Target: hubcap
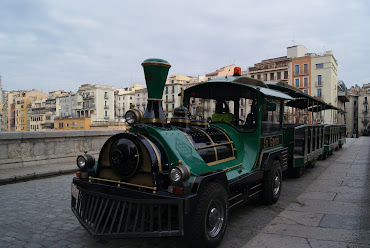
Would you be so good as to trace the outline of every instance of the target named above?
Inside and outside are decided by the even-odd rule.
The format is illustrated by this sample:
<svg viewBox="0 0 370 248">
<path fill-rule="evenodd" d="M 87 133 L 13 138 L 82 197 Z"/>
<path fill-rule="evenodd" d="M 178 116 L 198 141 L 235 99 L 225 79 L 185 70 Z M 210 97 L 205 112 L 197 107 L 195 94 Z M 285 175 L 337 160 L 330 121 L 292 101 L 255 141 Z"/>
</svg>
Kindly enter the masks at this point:
<svg viewBox="0 0 370 248">
<path fill-rule="evenodd" d="M 274 187 L 273 192 L 275 196 L 279 193 L 280 189 L 281 182 L 280 181 L 280 177 L 278 173 L 278 171 L 275 176 L 274 183 Z"/>
<path fill-rule="evenodd" d="M 224 220 L 225 211 L 223 207 L 221 202 L 219 200 L 215 200 L 210 203 L 210 204 L 208 208 L 207 228 L 207 232 L 210 237 L 214 237 L 218 235 L 220 232 L 222 228 Z"/>
</svg>

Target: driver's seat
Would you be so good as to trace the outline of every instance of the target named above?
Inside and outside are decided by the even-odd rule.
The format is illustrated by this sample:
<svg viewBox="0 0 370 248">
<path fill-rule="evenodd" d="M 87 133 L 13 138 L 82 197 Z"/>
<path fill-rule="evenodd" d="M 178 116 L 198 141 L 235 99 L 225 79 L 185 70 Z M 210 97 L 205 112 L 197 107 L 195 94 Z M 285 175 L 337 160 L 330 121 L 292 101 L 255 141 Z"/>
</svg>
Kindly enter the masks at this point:
<svg viewBox="0 0 370 248">
<path fill-rule="evenodd" d="M 231 113 L 216 113 L 212 115 L 212 121 L 221 121 L 229 123 L 233 120 L 234 120 L 234 115 Z"/>
</svg>

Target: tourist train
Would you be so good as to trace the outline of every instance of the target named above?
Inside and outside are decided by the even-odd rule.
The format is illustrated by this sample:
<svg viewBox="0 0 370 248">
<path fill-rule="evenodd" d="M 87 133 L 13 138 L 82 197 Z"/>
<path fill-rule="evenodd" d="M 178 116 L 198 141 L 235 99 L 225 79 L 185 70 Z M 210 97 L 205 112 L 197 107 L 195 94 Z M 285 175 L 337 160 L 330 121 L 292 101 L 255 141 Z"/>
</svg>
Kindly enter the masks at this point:
<svg viewBox="0 0 370 248">
<path fill-rule="evenodd" d="M 329 109 L 337 110 L 334 106 L 312 97 L 282 82 L 265 83 L 259 80 L 243 76 L 239 67 L 235 69 L 233 76 L 216 78 L 185 89 L 181 92 L 182 105 L 175 108 L 172 118 L 167 119 L 162 107 L 162 97 L 166 79 L 171 66 L 167 61 L 160 59 L 147 59 L 142 63 L 148 92 L 148 103 L 144 113 L 135 109 L 127 111 L 125 118 L 130 127 L 128 131 L 113 136 L 104 143 L 96 162 L 94 157 L 86 152 L 77 158 L 78 171 L 72 181 L 72 210 L 83 227 L 95 237 L 110 238 L 184 236 L 190 247 L 216 247 L 222 240 L 227 226 L 229 211 L 253 198 L 258 197 L 266 204 L 273 204 L 278 200 L 281 193 L 283 172 L 291 176 L 300 177 L 305 167 L 312 167 L 317 159 L 324 159 L 345 143 L 345 126 L 322 124 L 321 112 Z M 215 105 L 215 110 L 210 118 L 205 118 L 203 107 L 192 116 L 188 110 L 194 103 Z M 243 118 L 240 112 L 248 103 L 248 111 Z"/>
</svg>

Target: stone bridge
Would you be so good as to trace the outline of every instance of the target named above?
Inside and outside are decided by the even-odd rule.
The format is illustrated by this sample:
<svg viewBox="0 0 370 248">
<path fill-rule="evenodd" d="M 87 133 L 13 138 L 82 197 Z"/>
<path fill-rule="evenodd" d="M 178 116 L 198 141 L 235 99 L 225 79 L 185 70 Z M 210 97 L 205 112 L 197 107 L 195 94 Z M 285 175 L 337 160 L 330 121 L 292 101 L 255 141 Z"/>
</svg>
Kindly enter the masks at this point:
<svg viewBox="0 0 370 248">
<path fill-rule="evenodd" d="M 0 170 L 51 164 L 75 163 L 76 157 L 86 150 L 97 159 L 101 148 L 105 141 L 110 137 L 115 134 L 123 132 L 123 130 L 93 130 L 79 131 L 50 131 L 16 132 L 0 132 Z"/>
</svg>

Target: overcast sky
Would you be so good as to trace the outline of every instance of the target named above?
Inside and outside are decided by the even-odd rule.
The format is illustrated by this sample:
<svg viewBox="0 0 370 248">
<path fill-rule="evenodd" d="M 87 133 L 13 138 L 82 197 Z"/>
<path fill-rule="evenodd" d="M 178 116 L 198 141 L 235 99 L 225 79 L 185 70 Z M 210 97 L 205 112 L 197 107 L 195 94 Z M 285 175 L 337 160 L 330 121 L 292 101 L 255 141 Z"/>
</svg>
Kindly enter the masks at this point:
<svg viewBox="0 0 370 248">
<path fill-rule="evenodd" d="M 192 76 L 203 75 L 227 65 L 235 63 L 244 70 L 263 59 L 286 56 L 286 47 L 300 44 L 305 45 L 309 52 L 321 54 L 328 50 L 332 50 L 338 62 L 338 80 L 343 80 L 348 88 L 355 84 L 370 83 L 370 1 L 315 0 L 269 1 L 233 1 L 153 0 L 149 1 L 109 0 L 72 0 L 0 0 L 0 72 L 3 90 L 38 89 L 45 92 L 57 90 L 76 91 L 80 85 L 84 83 L 109 85 L 118 88 L 126 87 L 133 83 L 145 83 L 141 63 L 145 59 L 153 57 L 167 59 L 172 66 L 168 74 L 182 74 Z"/>
</svg>

